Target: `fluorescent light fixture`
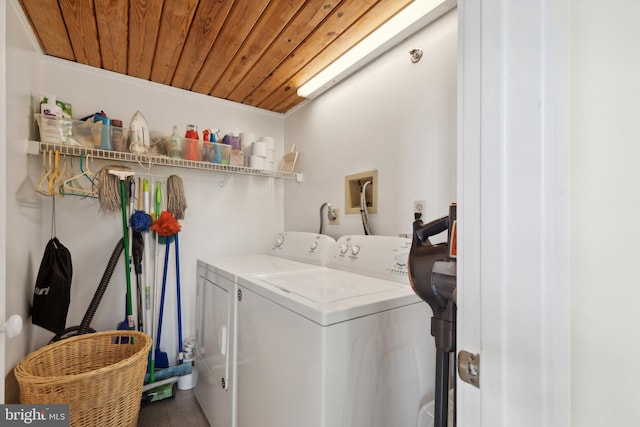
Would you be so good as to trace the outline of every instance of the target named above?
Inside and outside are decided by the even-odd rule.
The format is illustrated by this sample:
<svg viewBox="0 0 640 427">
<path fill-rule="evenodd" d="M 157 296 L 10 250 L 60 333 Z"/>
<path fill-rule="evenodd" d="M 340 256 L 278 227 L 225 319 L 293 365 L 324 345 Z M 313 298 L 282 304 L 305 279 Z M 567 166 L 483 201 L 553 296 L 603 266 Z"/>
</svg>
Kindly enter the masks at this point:
<svg viewBox="0 0 640 427">
<path fill-rule="evenodd" d="M 298 96 L 311 99 L 316 97 L 394 46 L 431 22 L 437 19 L 458 5 L 456 0 L 415 0 L 385 23 L 303 85 L 297 91 Z"/>
</svg>

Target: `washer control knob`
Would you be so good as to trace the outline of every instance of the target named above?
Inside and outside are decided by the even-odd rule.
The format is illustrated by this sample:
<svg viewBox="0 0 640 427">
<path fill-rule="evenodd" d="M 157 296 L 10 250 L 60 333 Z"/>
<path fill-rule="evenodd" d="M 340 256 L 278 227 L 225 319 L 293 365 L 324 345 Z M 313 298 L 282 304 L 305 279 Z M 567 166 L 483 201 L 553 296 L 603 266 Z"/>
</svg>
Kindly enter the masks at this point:
<svg viewBox="0 0 640 427">
<path fill-rule="evenodd" d="M 353 246 L 351 251 L 354 256 L 358 254 L 360 250 L 360 246 L 356 245 L 354 246 Z"/>
<path fill-rule="evenodd" d="M 314 241 L 311 245 L 310 249 L 311 251 L 315 251 L 317 249 L 318 245 L 318 243 Z"/>
<path fill-rule="evenodd" d="M 284 235 L 281 234 L 276 237 L 274 244 L 275 247 L 281 247 L 284 242 Z"/>
<path fill-rule="evenodd" d="M 345 243 L 341 244 L 340 250 L 341 254 L 346 254 L 347 250 L 348 252 L 348 247 Z"/>
</svg>

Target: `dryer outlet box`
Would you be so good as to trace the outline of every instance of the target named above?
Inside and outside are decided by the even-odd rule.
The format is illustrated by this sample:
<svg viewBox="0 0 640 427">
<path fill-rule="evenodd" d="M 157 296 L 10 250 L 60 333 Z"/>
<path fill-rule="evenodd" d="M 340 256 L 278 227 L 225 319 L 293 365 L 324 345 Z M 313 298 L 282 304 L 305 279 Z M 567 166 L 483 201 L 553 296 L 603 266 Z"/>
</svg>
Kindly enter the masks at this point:
<svg viewBox="0 0 640 427">
<path fill-rule="evenodd" d="M 364 172 L 351 175 L 345 177 L 345 214 L 360 214 L 361 210 L 361 194 L 363 187 L 365 192 L 365 199 L 368 213 L 372 214 L 377 213 L 377 206 L 378 170 L 371 170 L 373 171 Z"/>
</svg>

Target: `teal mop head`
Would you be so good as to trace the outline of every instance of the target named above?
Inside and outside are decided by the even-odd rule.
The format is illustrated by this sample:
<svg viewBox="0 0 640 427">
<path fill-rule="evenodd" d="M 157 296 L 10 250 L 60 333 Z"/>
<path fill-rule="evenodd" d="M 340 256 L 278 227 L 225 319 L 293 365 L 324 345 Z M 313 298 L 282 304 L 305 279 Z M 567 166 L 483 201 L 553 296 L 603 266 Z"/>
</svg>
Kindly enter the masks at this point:
<svg viewBox="0 0 640 427">
<path fill-rule="evenodd" d="M 169 378 L 173 377 L 177 377 L 190 374 L 192 373 L 192 366 L 188 363 L 180 364 L 156 371 L 154 374 L 154 381 L 160 381 Z M 144 380 L 144 384 L 148 384 L 150 379 L 150 374 L 146 372 Z"/>
</svg>

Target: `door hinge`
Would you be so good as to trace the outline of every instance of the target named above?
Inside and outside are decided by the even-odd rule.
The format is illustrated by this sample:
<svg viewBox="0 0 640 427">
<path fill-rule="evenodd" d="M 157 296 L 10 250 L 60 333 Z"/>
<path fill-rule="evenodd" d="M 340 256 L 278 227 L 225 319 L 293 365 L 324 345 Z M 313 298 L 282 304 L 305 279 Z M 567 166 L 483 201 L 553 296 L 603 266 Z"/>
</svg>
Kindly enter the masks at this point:
<svg viewBox="0 0 640 427">
<path fill-rule="evenodd" d="M 463 350 L 458 353 L 458 373 L 461 380 L 474 386 L 480 389 L 480 355 L 471 353 Z"/>
<path fill-rule="evenodd" d="M 237 298 L 240 303 L 242 300 L 243 295 L 242 294 L 242 290 L 240 289 L 238 289 L 237 294 Z"/>
</svg>

